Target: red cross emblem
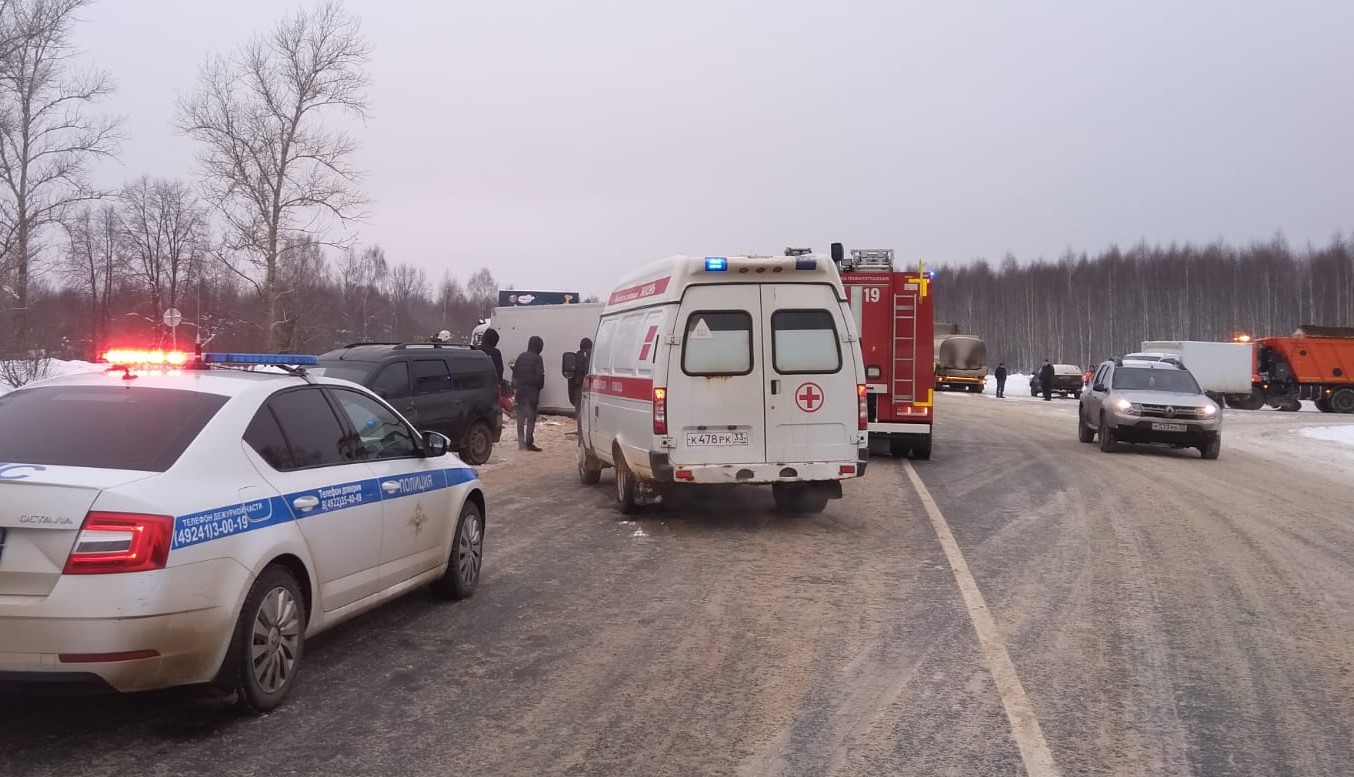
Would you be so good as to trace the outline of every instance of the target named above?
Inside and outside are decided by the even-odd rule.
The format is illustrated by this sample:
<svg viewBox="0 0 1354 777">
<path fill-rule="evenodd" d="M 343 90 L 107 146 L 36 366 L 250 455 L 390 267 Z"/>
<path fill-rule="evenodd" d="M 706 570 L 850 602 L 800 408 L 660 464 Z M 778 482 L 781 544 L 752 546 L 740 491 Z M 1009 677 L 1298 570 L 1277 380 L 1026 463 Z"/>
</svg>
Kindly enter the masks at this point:
<svg viewBox="0 0 1354 777">
<path fill-rule="evenodd" d="M 799 386 L 794 395 L 797 406 L 804 412 L 816 412 L 822 405 L 825 397 L 821 388 L 816 383 L 808 382 Z"/>
</svg>

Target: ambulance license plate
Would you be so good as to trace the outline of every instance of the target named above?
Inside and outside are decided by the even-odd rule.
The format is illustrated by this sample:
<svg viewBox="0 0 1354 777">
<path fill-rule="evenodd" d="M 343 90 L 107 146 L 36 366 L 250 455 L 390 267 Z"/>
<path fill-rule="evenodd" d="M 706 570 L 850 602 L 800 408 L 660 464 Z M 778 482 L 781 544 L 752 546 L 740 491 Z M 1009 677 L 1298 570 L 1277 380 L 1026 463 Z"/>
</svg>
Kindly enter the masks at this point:
<svg viewBox="0 0 1354 777">
<path fill-rule="evenodd" d="M 1173 432 L 1185 432 L 1189 429 L 1186 424 L 1163 423 L 1155 422 L 1151 424 L 1152 431 Z"/>
<path fill-rule="evenodd" d="M 686 447 L 726 447 L 747 446 L 749 442 L 749 433 L 744 431 L 724 432 L 702 432 L 686 434 Z"/>
</svg>

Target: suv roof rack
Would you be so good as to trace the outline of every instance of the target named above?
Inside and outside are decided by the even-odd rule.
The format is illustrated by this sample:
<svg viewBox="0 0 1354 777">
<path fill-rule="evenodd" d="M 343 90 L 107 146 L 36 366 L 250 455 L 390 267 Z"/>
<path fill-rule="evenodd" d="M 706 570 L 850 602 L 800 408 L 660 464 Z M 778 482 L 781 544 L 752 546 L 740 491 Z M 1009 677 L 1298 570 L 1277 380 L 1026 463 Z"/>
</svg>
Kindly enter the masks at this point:
<svg viewBox="0 0 1354 777">
<path fill-rule="evenodd" d="M 396 350 L 403 350 L 411 348 L 431 348 L 435 349 L 450 348 L 470 349 L 472 346 L 462 343 L 430 342 L 416 342 L 412 343 L 396 342 L 356 342 L 343 345 L 344 349 L 368 346 L 389 346 Z"/>
</svg>

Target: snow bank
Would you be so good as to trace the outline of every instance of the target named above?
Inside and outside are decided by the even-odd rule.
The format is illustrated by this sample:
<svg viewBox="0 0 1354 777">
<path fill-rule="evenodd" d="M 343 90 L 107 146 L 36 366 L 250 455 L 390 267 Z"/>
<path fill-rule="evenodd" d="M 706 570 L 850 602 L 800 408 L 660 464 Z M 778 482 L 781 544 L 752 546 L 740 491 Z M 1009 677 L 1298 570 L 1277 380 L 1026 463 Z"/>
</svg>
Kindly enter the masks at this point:
<svg viewBox="0 0 1354 777">
<path fill-rule="evenodd" d="M 55 359 L 48 361 L 46 377 L 53 377 L 84 372 L 97 371 L 102 369 L 104 365 L 84 361 L 74 360 L 69 361 Z M 0 378 L 0 395 L 7 393 L 14 388 Z"/>
<path fill-rule="evenodd" d="M 1337 443 L 1354 448 L 1354 423 L 1340 426 L 1326 426 L 1308 427 L 1297 430 L 1300 435 L 1307 438 Z"/>
</svg>

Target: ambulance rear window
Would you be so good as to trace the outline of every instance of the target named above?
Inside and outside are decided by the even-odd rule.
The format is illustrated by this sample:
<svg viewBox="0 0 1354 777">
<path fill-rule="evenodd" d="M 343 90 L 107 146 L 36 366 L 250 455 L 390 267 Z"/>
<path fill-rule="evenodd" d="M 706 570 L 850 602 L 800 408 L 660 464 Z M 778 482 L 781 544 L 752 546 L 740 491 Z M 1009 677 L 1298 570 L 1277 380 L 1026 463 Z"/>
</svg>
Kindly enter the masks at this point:
<svg viewBox="0 0 1354 777">
<path fill-rule="evenodd" d="M 777 310 L 771 316 L 773 335 L 773 360 L 776 371 L 781 374 L 825 374 L 838 372 L 841 367 L 841 351 L 833 317 L 828 310 L 817 309 L 813 310 Z"/>
<path fill-rule="evenodd" d="M 25 464 L 164 472 L 169 468 L 228 399 L 224 396 L 196 391 L 111 385 L 107 386 L 54 386 L 19 390 L 0 398 L 0 462 L 20 462 Z"/>
<path fill-rule="evenodd" d="M 696 376 L 747 375 L 752 371 L 752 317 L 747 311 L 695 311 L 688 317 L 685 328 L 682 363 L 684 374 Z"/>
</svg>

